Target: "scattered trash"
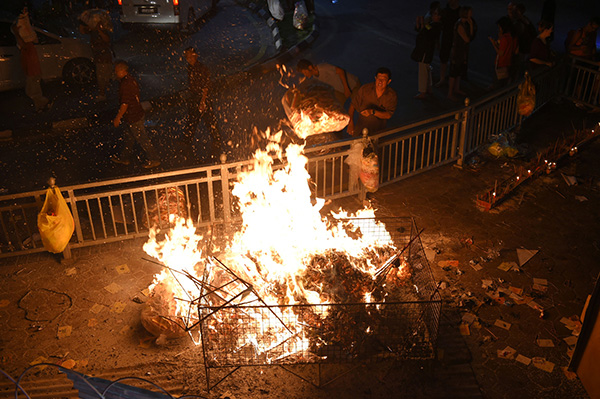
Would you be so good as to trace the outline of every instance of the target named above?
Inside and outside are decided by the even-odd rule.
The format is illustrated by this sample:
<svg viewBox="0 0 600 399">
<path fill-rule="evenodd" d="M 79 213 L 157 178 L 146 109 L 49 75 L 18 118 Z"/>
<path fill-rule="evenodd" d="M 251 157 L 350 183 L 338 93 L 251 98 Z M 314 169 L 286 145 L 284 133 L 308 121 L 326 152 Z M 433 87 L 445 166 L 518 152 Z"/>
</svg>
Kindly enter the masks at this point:
<svg viewBox="0 0 600 399">
<path fill-rule="evenodd" d="M 516 358 L 515 360 L 527 366 L 532 362 L 531 358 L 529 358 L 523 355 L 519 354 Z"/>
<path fill-rule="evenodd" d="M 555 364 L 549 361 L 548 361 L 544 358 L 538 357 L 534 357 L 532 360 L 533 365 L 538 368 L 549 373 L 550 373 L 554 370 Z"/>
<path fill-rule="evenodd" d="M 571 336 L 564 338 L 563 339 L 568 346 L 572 346 L 571 347 L 576 345 L 578 338 L 577 336 L 571 335 Z"/>
<path fill-rule="evenodd" d="M 487 289 L 492 287 L 493 283 L 493 281 L 491 280 L 482 280 L 482 288 Z"/>
<path fill-rule="evenodd" d="M 113 282 L 109 285 L 104 287 L 105 290 L 112 294 L 115 294 L 121 290 L 121 287 L 117 284 Z"/>
<path fill-rule="evenodd" d="M 457 260 L 447 260 L 443 261 L 439 261 L 438 264 L 441 268 L 458 267 L 459 263 L 459 261 Z"/>
<path fill-rule="evenodd" d="M 57 338 L 60 339 L 70 336 L 72 331 L 72 326 L 67 325 L 65 326 L 59 326 L 57 332 Z"/>
<path fill-rule="evenodd" d="M 577 185 L 578 182 L 577 181 L 576 177 L 568 175 L 565 175 L 564 173 L 560 173 L 567 184 L 569 186 Z"/>
<path fill-rule="evenodd" d="M 60 366 L 67 369 L 73 369 L 75 366 L 77 362 L 71 358 L 60 363 Z"/>
<path fill-rule="evenodd" d="M 462 318 L 463 322 L 470 324 L 477 320 L 477 316 L 475 314 L 468 312 L 464 314 Z"/>
<path fill-rule="evenodd" d="M 104 309 L 104 306 L 97 303 L 90 308 L 90 312 L 97 314 Z"/>
<path fill-rule="evenodd" d="M 510 359 L 514 359 L 514 358 L 516 354 L 516 350 L 513 348 L 509 346 L 508 346 L 501 350 L 497 350 L 497 354 L 499 358 Z"/>
<path fill-rule="evenodd" d="M 521 267 L 526 263 L 534 256 L 540 251 L 538 250 L 531 250 L 522 248 L 518 248 L 516 251 L 519 262 L 519 266 L 521 266 Z"/>
<path fill-rule="evenodd" d="M 126 306 L 126 304 L 122 302 L 118 302 L 117 300 L 111 307 L 111 312 L 116 313 L 122 313 Z"/>
<path fill-rule="evenodd" d="M 583 202 L 588 200 L 587 197 L 583 196 L 575 196 L 575 197 L 578 201 Z"/>
<path fill-rule="evenodd" d="M 568 370 L 568 367 L 564 366 L 560 368 L 564 371 L 563 372 L 568 380 L 574 380 L 577 378 L 577 374 L 573 372 Z"/>
<path fill-rule="evenodd" d="M 128 264 L 124 264 L 120 265 L 115 268 L 119 275 L 120 274 L 126 274 L 130 272 L 130 270 L 127 265 Z"/>
<path fill-rule="evenodd" d="M 460 334 L 463 336 L 469 336 L 470 334 L 470 332 L 469 325 L 465 323 L 461 323 L 459 326 Z"/>
<path fill-rule="evenodd" d="M 553 347 L 555 346 L 553 341 L 550 339 L 537 339 L 537 345 L 540 347 Z"/>
<path fill-rule="evenodd" d="M 497 319 L 494 324 L 496 326 L 502 328 L 506 330 L 509 330 L 511 326 L 511 324 L 502 320 L 498 319 Z"/>
<path fill-rule="evenodd" d="M 520 270 L 518 265 L 514 262 L 502 262 L 498 267 L 498 269 L 505 271 L 516 270 Z"/>
</svg>

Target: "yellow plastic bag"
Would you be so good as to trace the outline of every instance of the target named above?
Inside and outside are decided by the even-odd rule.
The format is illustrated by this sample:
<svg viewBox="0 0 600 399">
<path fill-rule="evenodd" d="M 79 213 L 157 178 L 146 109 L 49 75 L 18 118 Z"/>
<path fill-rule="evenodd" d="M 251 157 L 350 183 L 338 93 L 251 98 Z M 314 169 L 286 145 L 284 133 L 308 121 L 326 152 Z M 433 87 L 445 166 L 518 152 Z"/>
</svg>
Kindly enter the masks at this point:
<svg viewBox="0 0 600 399">
<path fill-rule="evenodd" d="M 42 209 L 38 215 L 38 227 L 44 247 L 50 252 L 55 253 L 62 253 L 67 246 L 74 231 L 74 221 L 70 210 L 58 187 L 53 187 L 46 190 L 46 198 Z"/>
</svg>

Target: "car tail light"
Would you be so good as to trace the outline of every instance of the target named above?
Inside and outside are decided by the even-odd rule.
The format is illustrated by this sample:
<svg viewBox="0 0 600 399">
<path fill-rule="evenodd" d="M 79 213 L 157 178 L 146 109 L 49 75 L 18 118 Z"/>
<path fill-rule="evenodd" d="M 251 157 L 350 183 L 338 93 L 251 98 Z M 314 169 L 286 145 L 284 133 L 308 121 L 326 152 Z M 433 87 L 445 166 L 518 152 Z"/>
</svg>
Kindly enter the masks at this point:
<svg viewBox="0 0 600 399">
<path fill-rule="evenodd" d="M 123 15 L 122 4 L 122 0 L 117 0 L 118 2 L 119 7 L 119 11 L 120 15 Z"/>
<path fill-rule="evenodd" d="M 173 0 L 174 11 L 174 15 L 180 15 L 179 4 L 179 0 Z"/>
</svg>

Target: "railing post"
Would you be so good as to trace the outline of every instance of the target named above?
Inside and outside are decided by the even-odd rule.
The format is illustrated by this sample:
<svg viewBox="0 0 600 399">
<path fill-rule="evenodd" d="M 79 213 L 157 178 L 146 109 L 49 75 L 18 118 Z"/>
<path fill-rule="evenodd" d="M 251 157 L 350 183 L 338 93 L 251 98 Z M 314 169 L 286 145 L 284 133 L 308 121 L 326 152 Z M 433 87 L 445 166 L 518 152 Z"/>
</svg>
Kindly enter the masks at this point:
<svg viewBox="0 0 600 399">
<path fill-rule="evenodd" d="M 221 165 L 220 164 L 221 172 L 221 187 L 223 202 L 223 218 L 226 223 L 231 220 L 231 210 L 230 201 L 229 178 L 229 174 L 227 165 L 225 164 L 227 160 L 227 155 L 224 153 L 220 155 L 220 159 Z"/>
<path fill-rule="evenodd" d="M 454 165 L 459 168 L 462 168 L 464 163 L 465 151 L 467 134 L 469 113 L 470 113 L 470 99 L 467 97 L 464 102 L 465 108 L 461 113 L 456 116 L 461 119 L 459 126 L 459 130 L 458 135 L 453 136 L 458 140 L 458 144 L 453 141 L 453 148 L 456 148 L 458 152 L 457 157 L 458 155 L 457 163 Z"/>
</svg>

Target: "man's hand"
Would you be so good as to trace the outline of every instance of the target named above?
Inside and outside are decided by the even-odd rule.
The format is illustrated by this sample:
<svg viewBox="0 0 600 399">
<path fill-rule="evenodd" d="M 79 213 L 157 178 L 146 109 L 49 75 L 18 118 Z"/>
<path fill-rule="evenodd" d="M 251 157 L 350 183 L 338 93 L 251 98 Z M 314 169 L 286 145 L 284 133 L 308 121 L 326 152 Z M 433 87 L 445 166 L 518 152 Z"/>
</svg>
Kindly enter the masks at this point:
<svg viewBox="0 0 600 399">
<path fill-rule="evenodd" d="M 353 135 L 354 135 L 354 124 L 352 118 L 347 125 L 347 130 L 348 134 Z"/>
<path fill-rule="evenodd" d="M 119 126 L 121 121 L 121 117 L 117 116 L 113 121 L 113 123 L 114 127 L 118 127 Z"/>
<path fill-rule="evenodd" d="M 361 110 L 360 114 L 365 117 L 372 116 L 376 115 L 375 114 L 375 111 L 372 109 L 366 109 L 362 111 Z"/>
</svg>

